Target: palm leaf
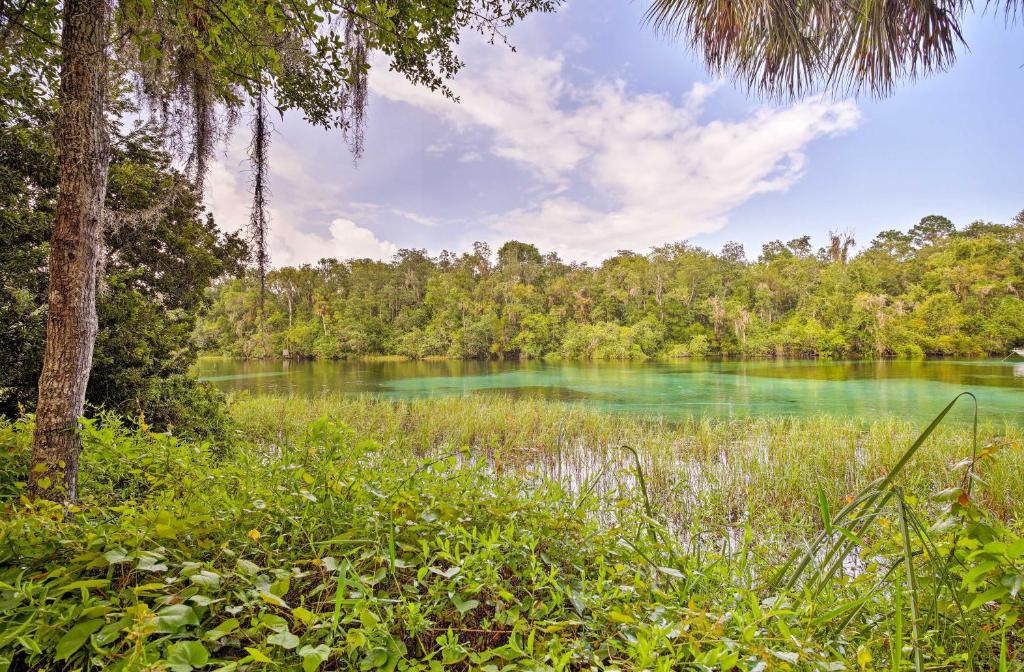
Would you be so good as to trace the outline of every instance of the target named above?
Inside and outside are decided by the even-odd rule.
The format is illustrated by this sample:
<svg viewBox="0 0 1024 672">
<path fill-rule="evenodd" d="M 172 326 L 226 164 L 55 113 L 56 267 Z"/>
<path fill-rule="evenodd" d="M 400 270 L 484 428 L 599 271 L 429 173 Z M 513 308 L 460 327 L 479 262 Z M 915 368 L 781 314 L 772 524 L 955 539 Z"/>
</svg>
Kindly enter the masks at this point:
<svg viewBox="0 0 1024 672">
<path fill-rule="evenodd" d="M 961 26 L 964 16 L 974 5 L 968 0 L 653 0 L 646 17 L 660 33 L 683 39 L 702 55 L 708 67 L 716 74 L 734 79 L 757 93 L 776 98 L 799 97 L 816 90 L 856 94 L 866 90 L 877 97 L 888 94 L 897 83 L 945 70 L 954 63 L 959 49 L 965 46 Z M 1001 9 L 1008 24 L 1018 21 L 1024 0 L 1002 0 L 983 7 Z"/>
</svg>

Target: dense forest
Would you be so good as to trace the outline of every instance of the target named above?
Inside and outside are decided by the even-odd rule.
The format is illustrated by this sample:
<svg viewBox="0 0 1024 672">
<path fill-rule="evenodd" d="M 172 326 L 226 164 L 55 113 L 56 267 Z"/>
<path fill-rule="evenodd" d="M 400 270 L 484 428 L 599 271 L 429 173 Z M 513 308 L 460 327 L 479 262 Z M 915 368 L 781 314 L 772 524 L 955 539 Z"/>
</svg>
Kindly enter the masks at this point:
<svg viewBox="0 0 1024 672">
<path fill-rule="evenodd" d="M 259 286 L 252 276 L 226 279 L 215 285 L 211 311 L 198 325 L 195 337 L 200 349 L 249 358 L 279 357 L 328 358 L 390 354 L 412 357 L 619 359 L 710 356 L 857 358 L 993 355 L 1024 343 L 1024 211 L 1006 225 L 978 221 L 958 230 L 947 217 L 928 215 L 907 232 L 885 230 L 857 254 L 851 234 L 831 234 L 828 246 L 815 251 L 809 236 L 764 244 L 756 261 L 750 261 L 741 245 L 729 243 L 718 254 L 684 243 L 668 244 L 645 254 L 622 251 L 597 266 L 565 262 L 526 243 L 511 241 L 493 253 L 486 244 L 477 243 L 471 253 L 430 256 L 423 250 L 402 250 L 390 261 L 322 259 L 318 264 L 276 269 L 269 274 L 262 310 Z"/>
</svg>

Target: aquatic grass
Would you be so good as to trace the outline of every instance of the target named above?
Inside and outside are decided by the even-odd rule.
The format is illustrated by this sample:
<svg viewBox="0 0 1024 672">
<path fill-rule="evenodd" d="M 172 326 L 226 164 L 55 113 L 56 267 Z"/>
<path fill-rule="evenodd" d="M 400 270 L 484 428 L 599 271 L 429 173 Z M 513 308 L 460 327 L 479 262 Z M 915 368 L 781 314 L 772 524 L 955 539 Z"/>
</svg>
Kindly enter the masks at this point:
<svg viewBox="0 0 1024 672">
<path fill-rule="evenodd" d="M 246 440 L 274 437 L 281 441 L 296 440 L 305 424 L 323 416 L 343 421 L 358 431 L 420 456 L 465 445 L 490 461 L 497 471 L 526 469 L 562 480 L 568 488 L 634 489 L 635 473 L 622 461 L 621 444 L 637 448 L 651 498 L 674 527 L 692 527 L 695 533 L 721 529 L 748 519 L 756 526 L 774 527 L 787 523 L 801 529 L 821 524 L 819 486 L 828 502 L 843 502 L 888 471 L 921 431 L 914 423 L 892 419 L 871 423 L 837 418 L 728 420 L 696 419 L 681 421 L 604 414 L 571 405 L 500 397 L 435 398 L 397 402 L 371 397 L 237 397 L 232 411 L 243 427 Z M 1024 432 L 1017 425 L 980 421 L 979 443 L 1000 445 L 1000 458 L 987 466 L 986 483 L 975 496 L 1005 521 L 1020 518 L 1020 499 L 1012 494 L 1024 491 L 1024 475 L 1013 463 L 1024 460 Z M 905 489 L 910 493 L 937 492 L 963 476 L 956 465 L 973 450 L 971 427 L 956 423 L 934 428 L 928 463 L 909 464 L 902 476 Z M 610 464 L 595 483 L 592 478 Z"/>
</svg>

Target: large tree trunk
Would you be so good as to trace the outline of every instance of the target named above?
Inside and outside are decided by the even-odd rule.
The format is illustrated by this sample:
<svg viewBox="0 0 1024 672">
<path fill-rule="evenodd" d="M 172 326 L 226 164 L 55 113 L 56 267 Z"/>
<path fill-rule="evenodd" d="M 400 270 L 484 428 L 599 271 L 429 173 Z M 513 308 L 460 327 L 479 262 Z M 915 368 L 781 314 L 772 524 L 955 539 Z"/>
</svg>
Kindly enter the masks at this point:
<svg viewBox="0 0 1024 672">
<path fill-rule="evenodd" d="M 108 136 L 104 111 L 106 94 L 108 9 L 106 0 L 65 0 L 63 16 L 61 82 L 55 137 L 59 158 L 58 202 L 50 249 L 47 339 L 39 388 L 29 485 L 29 496 L 68 503 L 75 501 L 81 440 L 77 430 L 77 419 L 82 415 L 97 329 L 97 317 L 95 303 L 97 262 L 101 249 L 103 210 L 109 160 Z"/>
</svg>

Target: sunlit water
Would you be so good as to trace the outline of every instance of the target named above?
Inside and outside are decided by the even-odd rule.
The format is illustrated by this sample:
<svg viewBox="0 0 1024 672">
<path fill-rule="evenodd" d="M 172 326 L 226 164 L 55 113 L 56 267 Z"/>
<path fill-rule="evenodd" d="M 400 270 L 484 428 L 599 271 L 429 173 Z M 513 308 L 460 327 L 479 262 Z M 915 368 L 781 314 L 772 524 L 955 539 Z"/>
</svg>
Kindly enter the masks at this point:
<svg viewBox="0 0 1024 672">
<path fill-rule="evenodd" d="M 319 395 L 325 393 L 372 394 L 393 400 L 447 395 L 498 394 L 558 400 L 604 410 L 679 419 L 689 416 L 726 417 L 831 415 L 869 419 L 890 415 L 918 420 L 933 417 L 957 393 L 969 390 L 978 396 L 983 420 L 1009 420 L 1024 425 L 1024 364 L 994 361 L 845 362 L 789 361 L 726 361 L 622 363 L 572 363 L 448 361 L 434 362 L 249 362 L 220 358 L 202 358 L 197 366 L 199 375 L 225 391 L 247 390 L 256 393 Z M 966 418 L 966 409 L 957 415 Z"/>
</svg>

